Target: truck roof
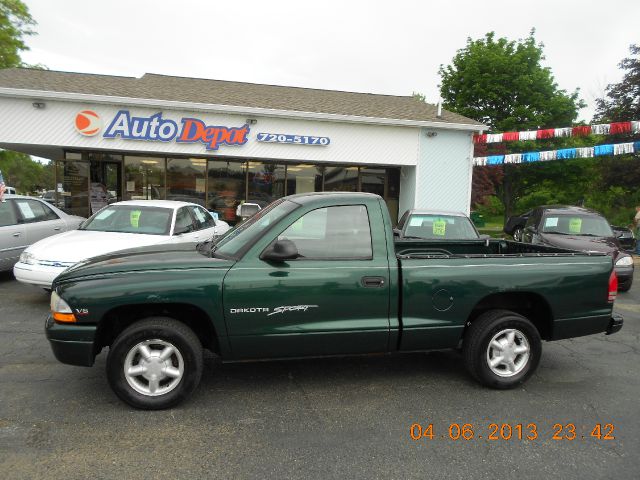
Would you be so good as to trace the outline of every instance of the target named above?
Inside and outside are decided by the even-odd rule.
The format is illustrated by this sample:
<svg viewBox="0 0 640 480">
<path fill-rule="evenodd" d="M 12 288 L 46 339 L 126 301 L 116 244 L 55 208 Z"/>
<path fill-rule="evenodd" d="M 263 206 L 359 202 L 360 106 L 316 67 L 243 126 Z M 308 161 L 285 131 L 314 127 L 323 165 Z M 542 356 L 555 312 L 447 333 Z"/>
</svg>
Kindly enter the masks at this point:
<svg viewBox="0 0 640 480">
<path fill-rule="evenodd" d="M 285 197 L 287 199 L 295 202 L 301 204 L 315 203 L 316 202 L 321 203 L 324 201 L 331 199 L 331 202 L 343 201 L 348 203 L 382 198 L 380 196 L 375 194 L 362 192 L 312 192 L 308 193 L 295 194 Z"/>
</svg>

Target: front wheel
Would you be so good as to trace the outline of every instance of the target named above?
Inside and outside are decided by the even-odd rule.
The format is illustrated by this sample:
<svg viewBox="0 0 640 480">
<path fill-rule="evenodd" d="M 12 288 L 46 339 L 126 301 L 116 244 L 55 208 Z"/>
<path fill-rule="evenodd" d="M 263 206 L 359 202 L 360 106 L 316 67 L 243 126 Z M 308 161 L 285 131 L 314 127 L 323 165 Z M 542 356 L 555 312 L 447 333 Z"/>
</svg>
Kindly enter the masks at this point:
<svg viewBox="0 0 640 480">
<path fill-rule="evenodd" d="M 123 331 L 112 344 L 107 360 L 107 373 L 109 384 L 119 398 L 135 408 L 153 410 L 173 407 L 188 397 L 196 388 L 200 380 L 203 367 L 203 352 L 201 343 L 193 331 L 184 324 L 173 319 L 162 317 L 154 317 L 138 321 Z"/>
<path fill-rule="evenodd" d="M 541 356 L 541 339 L 536 327 L 527 319 L 519 314 L 505 310 L 494 310 L 485 313 L 476 319 L 471 325 L 465 335 L 463 343 L 463 351 L 466 367 L 473 377 L 485 386 L 500 389 L 512 388 L 523 383 L 533 374 L 537 367 Z"/>
<path fill-rule="evenodd" d="M 514 240 L 514 241 L 521 242 L 523 241 L 523 228 L 519 227 L 516 227 L 513 231 L 512 236 Z"/>
</svg>

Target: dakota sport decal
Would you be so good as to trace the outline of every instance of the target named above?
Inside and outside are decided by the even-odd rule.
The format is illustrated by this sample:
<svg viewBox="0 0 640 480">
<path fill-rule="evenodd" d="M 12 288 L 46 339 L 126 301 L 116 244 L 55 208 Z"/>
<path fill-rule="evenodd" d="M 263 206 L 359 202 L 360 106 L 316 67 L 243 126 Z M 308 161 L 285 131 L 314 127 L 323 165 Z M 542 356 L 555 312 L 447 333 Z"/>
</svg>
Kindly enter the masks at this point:
<svg viewBox="0 0 640 480">
<path fill-rule="evenodd" d="M 275 307 L 272 312 L 269 307 L 256 307 L 234 308 L 229 309 L 229 314 L 248 313 L 267 313 L 267 316 L 282 314 L 286 312 L 294 312 L 299 311 L 306 312 L 310 308 L 319 308 L 319 305 L 296 305 L 292 306 L 283 306 Z"/>
</svg>

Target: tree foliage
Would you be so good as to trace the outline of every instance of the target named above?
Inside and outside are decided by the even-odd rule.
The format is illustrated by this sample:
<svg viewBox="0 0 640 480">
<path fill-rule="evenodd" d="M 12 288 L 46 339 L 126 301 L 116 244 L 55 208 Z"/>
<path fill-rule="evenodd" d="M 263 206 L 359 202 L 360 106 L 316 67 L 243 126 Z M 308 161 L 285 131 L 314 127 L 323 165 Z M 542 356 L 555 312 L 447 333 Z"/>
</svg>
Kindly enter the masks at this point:
<svg viewBox="0 0 640 480">
<path fill-rule="evenodd" d="M 24 37 L 31 35 L 35 33 L 32 29 L 36 24 L 30 14 L 26 5 L 19 0 L 0 0 L 0 68 L 7 68 L 23 66 L 20 53 L 29 49 L 24 41 Z"/>
<path fill-rule="evenodd" d="M 631 56 L 622 60 L 619 64 L 619 68 L 626 71 L 621 82 L 607 85 L 605 92 L 605 98 L 600 98 L 596 100 L 596 109 L 594 121 L 603 121 L 608 122 L 638 120 L 640 117 L 640 44 L 633 44 L 629 47 Z"/>
<path fill-rule="evenodd" d="M 53 189 L 54 185 L 54 177 L 53 162 L 44 165 L 31 159 L 31 157 L 25 154 L 11 151 L 0 150 L 0 171 L 2 171 L 6 185 L 15 187 L 18 192 L 22 194 L 26 194 L 44 189 Z"/>
<path fill-rule="evenodd" d="M 441 77 L 440 92 L 445 108 L 486 124 L 494 131 L 510 131 L 569 125 L 577 118 L 578 110 L 586 105 L 579 98 L 578 89 L 570 94 L 558 88 L 550 69 L 541 65 L 543 58 L 543 45 L 535 41 L 533 29 L 527 38 L 516 41 L 500 38 L 496 39 L 494 32 L 487 33 L 485 37 L 477 40 L 467 39 L 466 47 L 458 51 L 449 66 L 440 66 L 439 73 Z"/>
</svg>

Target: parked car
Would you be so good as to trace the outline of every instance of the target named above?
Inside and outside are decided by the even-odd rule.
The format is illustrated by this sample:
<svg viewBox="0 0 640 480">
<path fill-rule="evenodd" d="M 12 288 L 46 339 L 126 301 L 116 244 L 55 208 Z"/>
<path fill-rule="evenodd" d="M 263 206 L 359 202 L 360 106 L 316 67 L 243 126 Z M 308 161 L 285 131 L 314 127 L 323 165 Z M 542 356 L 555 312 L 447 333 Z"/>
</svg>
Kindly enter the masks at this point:
<svg viewBox="0 0 640 480">
<path fill-rule="evenodd" d="M 65 364 L 93 366 L 96 355 L 108 346 L 106 376 L 116 396 L 134 407 L 146 409 L 171 408 L 184 400 L 196 389 L 203 371 L 203 349 L 208 349 L 225 361 L 380 353 L 397 353 L 462 347 L 463 361 L 472 377 L 485 386 L 500 389 L 517 387 L 531 377 L 540 363 L 543 341 L 620 331 L 624 319 L 612 311 L 617 292 L 611 259 L 604 253 L 590 253 L 497 240 L 394 241 L 388 209 L 381 196 L 363 193 L 296 194 L 276 201 L 206 248 L 189 246 L 151 246 L 94 258 L 69 269 L 54 280 L 50 314 L 44 327 L 55 357 Z"/>
<path fill-rule="evenodd" d="M 427 239 L 442 240 L 446 239 L 467 240 L 477 240 L 480 236 L 473 223 L 464 213 L 429 210 L 412 209 L 405 212 L 400 219 L 397 226 L 394 230 L 394 236 L 403 239 Z"/>
<path fill-rule="evenodd" d="M 11 194 L 12 195 L 16 195 L 16 191 L 14 187 L 6 186 L 5 187 L 5 194 L 7 195 Z"/>
<path fill-rule="evenodd" d="M 523 237 L 522 236 L 526 223 L 532 212 L 532 209 L 519 215 L 510 216 L 507 220 L 503 229 L 504 232 L 512 236 L 515 241 L 522 241 Z"/>
<path fill-rule="evenodd" d="M 24 251 L 14 269 L 14 274 L 17 280 L 24 283 L 49 288 L 54 278 L 67 268 L 91 257 L 135 247 L 167 243 L 183 243 L 210 240 L 213 236 L 224 234 L 230 226 L 224 221 L 216 221 L 208 211 L 197 204 L 164 200 L 135 200 L 114 203 L 105 207 L 92 216 L 77 230 L 46 239 L 33 245 Z"/>
<path fill-rule="evenodd" d="M 629 252 L 635 252 L 636 244 L 637 240 L 634 235 L 633 230 L 627 227 L 611 225 L 611 227 L 621 246 L 625 250 Z"/>
<path fill-rule="evenodd" d="M 523 242 L 528 243 L 552 246 L 590 252 L 604 252 L 613 257 L 616 273 L 618 277 L 618 291 L 627 291 L 632 287 L 634 268 L 633 257 L 624 251 L 607 220 L 598 212 L 581 207 L 556 205 L 538 207 L 533 210 L 527 221 L 523 235 Z"/>
<path fill-rule="evenodd" d="M 81 217 L 69 215 L 40 199 L 28 196 L 5 194 L 5 202 L 0 202 L 0 271 L 11 270 L 25 248 L 34 243 L 47 237 L 63 232 L 76 229 L 85 219 Z"/>
<path fill-rule="evenodd" d="M 41 195 L 40 198 L 45 201 L 59 208 L 65 208 L 65 198 L 61 192 L 56 201 L 56 192 L 53 190 L 48 190 Z"/>
</svg>

